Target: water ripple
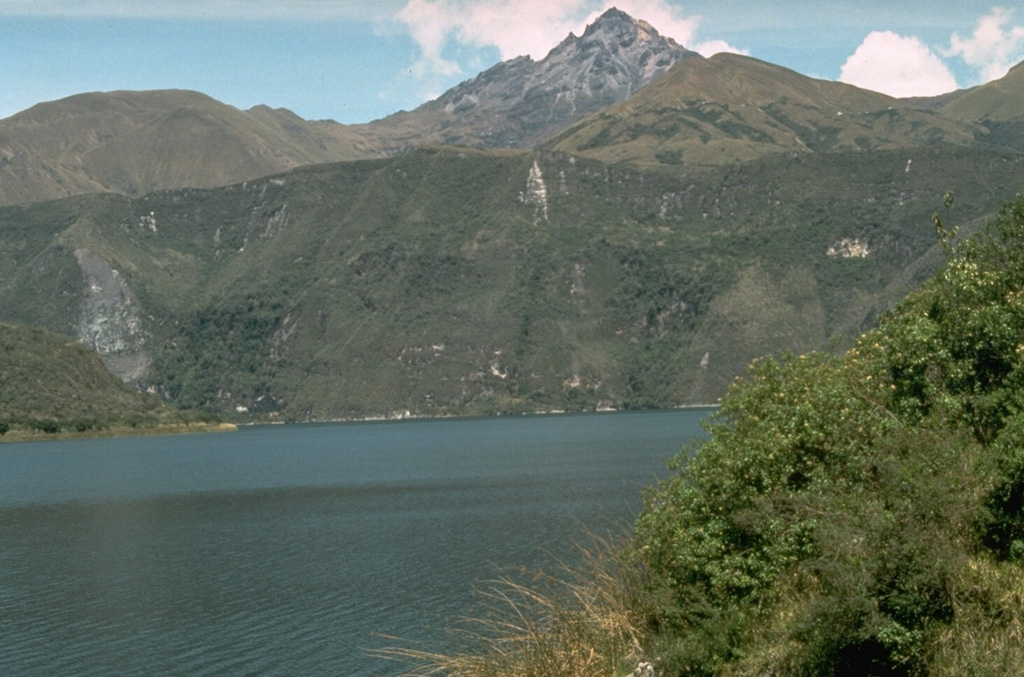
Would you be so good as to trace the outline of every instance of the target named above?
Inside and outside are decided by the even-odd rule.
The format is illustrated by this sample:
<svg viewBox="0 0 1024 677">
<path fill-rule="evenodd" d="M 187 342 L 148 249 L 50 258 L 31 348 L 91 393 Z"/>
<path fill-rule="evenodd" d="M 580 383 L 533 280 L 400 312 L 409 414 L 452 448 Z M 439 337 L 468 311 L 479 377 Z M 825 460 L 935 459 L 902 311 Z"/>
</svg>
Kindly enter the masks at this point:
<svg viewBox="0 0 1024 677">
<path fill-rule="evenodd" d="M 275 427 L 228 435 L 0 447 L 0 674 L 90 677 L 94 675 L 395 675 L 404 667 L 369 659 L 366 650 L 390 643 L 385 634 L 443 646 L 445 623 L 473 606 L 472 583 L 495 575 L 495 566 L 549 566 L 553 557 L 566 557 L 582 523 L 595 526 L 607 519 L 628 519 L 637 504 L 638 490 L 697 427 L 698 414 L 676 412 L 664 414 L 435 422 L 405 425 Z"/>
</svg>

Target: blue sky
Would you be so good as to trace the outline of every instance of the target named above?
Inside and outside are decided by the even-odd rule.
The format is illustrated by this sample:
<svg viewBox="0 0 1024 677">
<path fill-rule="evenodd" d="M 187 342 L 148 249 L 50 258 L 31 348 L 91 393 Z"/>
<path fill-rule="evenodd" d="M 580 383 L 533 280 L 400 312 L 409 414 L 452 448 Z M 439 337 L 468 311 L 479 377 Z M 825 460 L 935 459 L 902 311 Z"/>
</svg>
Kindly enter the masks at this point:
<svg viewBox="0 0 1024 677">
<path fill-rule="evenodd" d="M 539 59 L 571 31 L 578 34 L 606 8 L 616 6 L 700 53 L 734 50 L 816 77 L 844 81 L 899 96 L 935 94 L 992 80 L 1024 58 L 1024 12 L 996 2 L 926 0 L 841 2 L 804 0 L 526 0 L 144 0 L 0 0 L 0 119 L 38 103 L 88 91 L 177 88 L 198 90 L 242 109 L 258 104 L 288 108 L 308 119 L 332 119 L 347 123 L 365 122 L 414 107 L 501 60 L 524 54 Z"/>
</svg>

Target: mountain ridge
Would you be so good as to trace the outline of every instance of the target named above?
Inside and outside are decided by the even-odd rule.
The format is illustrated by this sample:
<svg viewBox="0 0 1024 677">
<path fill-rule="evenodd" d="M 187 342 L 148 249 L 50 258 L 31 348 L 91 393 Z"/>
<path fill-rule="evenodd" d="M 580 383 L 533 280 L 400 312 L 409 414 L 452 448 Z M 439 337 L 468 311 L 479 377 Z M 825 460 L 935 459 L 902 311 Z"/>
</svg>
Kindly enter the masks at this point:
<svg viewBox="0 0 1024 677">
<path fill-rule="evenodd" d="M 0 204 L 17 204 L 83 193 L 111 191 L 138 196 L 157 189 L 187 187 L 205 188 L 258 178 L 302 165 L 399 155 L 418 145 L 448 144 L 484 147 L 529 147 L 561 130 L 565 125 L 639 90 L 679 59 L 701 57 L 659 34 L 652 26 L 617 10 L 608 10 L 579 37 L 570 34 L 540 62 L 524 57 L 502 62 L 413 111 L 399 113 L 362 125 L 344 125 L 331 121 L 307 121 L 287 110 L 258 106 L 242 111 L 203 94 L 184 90 L 124 91 L 81 94 L 32 107 L 0 121 Z"/>
<path fill-rule="evenodd" d="M 303 164 L 365 157 L 346 127 L 300 123 L 301 118 L 267 109 L 245 112 L 217 101 L 204 94 L 187 90 L 156 90 L 145 92 L 124 91 L 80 94 L 53 102 L 41 103 L 0 122 L 0 203 L 28 202 L 78 193 L 112 191 L 134 196 L 170 186 L 211 187 L 272 174 Z"/>
<path fill-rule="evenodd" d="M 578 37 L 571 33 L 538 62 L 525 56 L 501 62 L 415 109 L 359 125 L 342 125 L 329 120 L 307 121 L 288 110 L 258 106 L 242 111 L 197 92 L 166 90 L 82 94 L 34 106 L 0 122 L 0 204 L 18 204 L 91 192 L 113 191 L 136 197 L 156 189 L 229 185 L 309 164 L 395 156 L 421 145 L 460 145 L 489 148 L 547 148 L 588 155 L 609 162 L 703 165 L 748 161 L 771 153 L 856 151 L 939 144 L 954 145 L 990 144 L 1024 151 L 1024 124 L 1013 111 L 1024 109 L 1024 89 L 1017 83 L 1024 69 L 1015 68 L 1001 81 L 933 98 L 896 99 L 843 84 L 810 78 L 784 68 L 739 55 L 719 54 L 707 59 L 660 35 L 651 24 L 610 8 Z M 993 116 L 992 105 L 1004 112 Z"/>
</svg>

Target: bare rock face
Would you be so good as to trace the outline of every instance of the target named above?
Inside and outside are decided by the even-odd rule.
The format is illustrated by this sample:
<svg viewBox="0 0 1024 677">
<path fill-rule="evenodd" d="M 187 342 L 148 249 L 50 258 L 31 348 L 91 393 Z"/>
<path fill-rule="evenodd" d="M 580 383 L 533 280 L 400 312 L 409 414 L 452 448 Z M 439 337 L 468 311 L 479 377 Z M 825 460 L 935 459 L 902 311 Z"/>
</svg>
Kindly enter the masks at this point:
<svg viewBox="0 0 1024 677">
<path fill-rule="evenodd" d="M 399 114 L 372 124 L 382 131 L 389 126 L 417 131 L 420 144 L 425 138 L 431 142 L 494 148 L 528 148 L 550 138 L 577 120 L 627 98 L 665 72 L 681 59 L 700 57 L 669 38 L 663 37 L 647 22 L 634 19 L 618 9 L 610 9 L 589 26 L 580 38 L 571 33 L 542 60 L 535 62 L 529 57 L 520 57 L 500 63 L 410 113 Z"/>
<path fill-rule="evenodd" d="M 138 306 L 122 276 L 102 257 L 86 248 L 75 249 L 75 255 L 85 280 L 84 298 L 76 331 L 77 338 L 90 348 L 97 352 L 109 370 L 124 381 L 135 381 L 141 376 L 149 365 L 149 357 L 145 349 L 147 340 Z"/>
</svg>

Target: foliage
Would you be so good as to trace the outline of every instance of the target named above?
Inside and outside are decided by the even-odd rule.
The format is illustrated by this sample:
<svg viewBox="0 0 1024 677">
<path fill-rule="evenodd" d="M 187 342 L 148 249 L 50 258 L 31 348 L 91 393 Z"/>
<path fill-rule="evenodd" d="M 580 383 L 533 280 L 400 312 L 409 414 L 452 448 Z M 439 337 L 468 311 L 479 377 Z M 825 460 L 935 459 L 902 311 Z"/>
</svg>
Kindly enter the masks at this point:
<svg viewBox="0 0 1024 677">
<path fill-rule="evenodd" d="M 649 654 L 658 657 L 664 674 L 991 674 L 974 666 L 993 665 L 992 654 L 1005 656 L 1000 675 L 1021 671 L 1019 608 L 1010 609 L 1006 590 L 1018 590 L 1024 568 L 1024 465 L 1022 427 L 1024 303 L 1024 197 L 1006 205 L 990 228 L 973 239 L 960 241 L 935 218 L 949 260 L 942 270 L 841 356 L 815 354 L 760 360 L 734 385 L 708 426 L 710 440 L 679 457 L 680 472 L 653 490 L 637 523 L 636 553 L 652 570 L 659 603 L 649 618 Z"/>
<path fill-rule="evenodd" d="M 242 308 L 197 310 L 186 317 L 180 326 L 176 340 L 160 356 L 152 371 L 160 375 L 155 381 L 156 387 L 172 401 L 186 408 L 213 409 L 224 399 L 233 399 L 262 404 L 264 412 L 277 409 L 277 402 L 267 396 L 276 365 L 272 337 L 281 324 L 280 312 L 273 308 L 265 308 L 257 300 Z"/>
</svg>

